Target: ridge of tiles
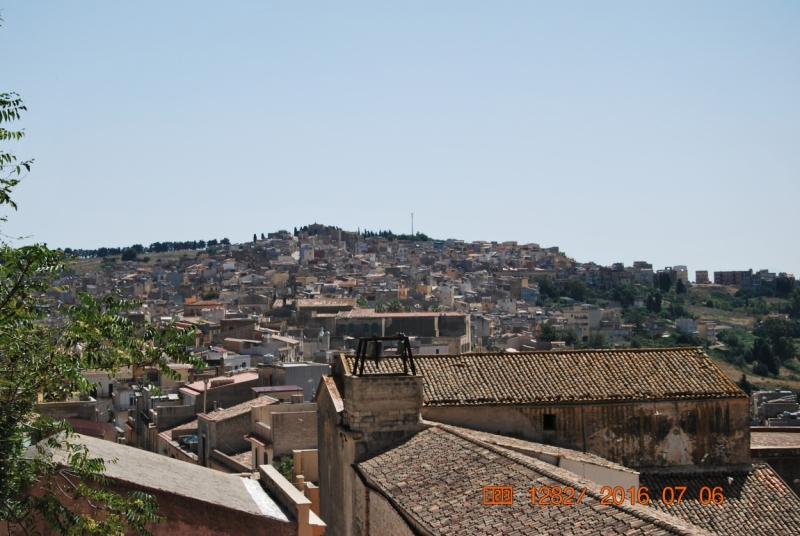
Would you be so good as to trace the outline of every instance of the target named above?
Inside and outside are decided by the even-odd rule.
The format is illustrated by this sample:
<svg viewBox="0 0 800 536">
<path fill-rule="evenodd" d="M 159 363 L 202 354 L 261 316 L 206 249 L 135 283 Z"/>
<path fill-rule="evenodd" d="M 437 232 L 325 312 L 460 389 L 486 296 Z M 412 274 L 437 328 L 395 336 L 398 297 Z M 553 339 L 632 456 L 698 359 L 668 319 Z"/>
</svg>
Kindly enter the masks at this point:
<svg viewBox="0 0 800 536">
<path fill-rule="evenodd" d="M 745 394 L 720 370 L 701 348 L 684 347 L 653 349 L 582 350 L 499 353 L 471 353 L 459 355 L 414 355 L 416 370 L 423 376 L 424 405 L 430 406 L 600 402 L 639 400 L 670 400 L 716 398 L 746 398 Z M 374 362 L 366 360 L 365 374 L 398 373 L 403 371 L 401 357 L 391 356 L 377 367 Z M 342 356 L 345 371 L 351 374 L 355 361 L 355 356 Z"/>
</svg>

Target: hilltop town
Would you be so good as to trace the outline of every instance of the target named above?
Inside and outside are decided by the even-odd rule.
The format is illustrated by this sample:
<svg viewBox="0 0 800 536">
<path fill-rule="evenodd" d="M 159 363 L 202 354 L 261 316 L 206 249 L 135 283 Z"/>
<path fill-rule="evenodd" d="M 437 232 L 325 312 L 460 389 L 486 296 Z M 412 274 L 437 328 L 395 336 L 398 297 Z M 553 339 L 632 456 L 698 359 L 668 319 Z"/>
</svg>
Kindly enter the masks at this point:
<svg viewBox="0 0 800 536">
<path fill-rule="evenodd" d="M 713 273 L 713 283 L 707 271 L 698 270 L 692 283 L 686 266 L 677 265 L 660 269 L 645 261 L 607 266 L 578 262 L 557 247 L 541 247 L 537 244 L 432 239 L 421 233 L 397 236 L 389 232 L 350 232 L 318 223 L 289 232 L 281 231 L 253 236 L 253 242 L 232 245 L 229 239 L 155 243 L 149 246 L 67 251 L 78 256 L 73 269 L 55 282 L 60 289 L 51 293 L 56 302 L 71 303 L 80 291 L 99 297 L 111 291 L 142 302 L 136 317 L 153 323 L 177 321 L 196 327 L 199 347 L 224 344 L 220 332 L 254 323 L 297 342 L 280 348 L 277 357 L 309 360 L 319 348 L 307 342 L 323 330 L 331 334 L 329 350 L 352 349 L 354 340 L 361 336 L 391 334 L 380 322 L 361 320 L 377 315 L 398 316 L 436 312 L 463 319 L 461 330 L 445 333 L 408 331 L 416 351 L 422 354 L 567 348 L 706 346 L 717 359 L 728 362 L 730 374 L 756 372 L 755 382 L 800 388 L 800 366 L 795 364 L 791 335 L 782 343 L 779 336 L 770 341 L 779 361 L 756 368 L 752 354 L 753 333 L 765 318 L 780 322 L 800 313 L 800 297 L 793 274 L 749 270 Z"/>
<path fill-rule="evenodd" d="M 187 351 L 206 368 L 170 361 L 171 377 L 154 367 L 83 371 L 93 389 L 39 402 L 41 413 L 68 420 L 92 454 L 121 461 L 107 470 L 123 489 L 142 489 L 157 496 L 168 520 L 161 530 L 269 534 L 529 534 L 541 530 L 582 532 L 569 520 L 576 514 L 600 531 L 652 534 L 785 534 L 800 529 L 799 417 L 796 389 L 800 382 L 795 343 L 800 292 L 792 274 L 748 271 L 695 274 L 693 282 L 685 265 L 658 269 L 644 261 L 606 266 L 578 262 L 557 248 L 528 244 L 429 239 L 426 235 L 352 232 L 316 223 L 296 230 L 254 235 L 252 242 L 232 245 L 229 240 L 70 252 L 77 255 L 48 292 L 49 322 L 58 324 L 57 305 L 74 303 L 83 292 L 98 298 L 113 292 L 137 302 L 126 318 L 137 325 L 173 325 L 194 337 Z M 587 494 L 574 508 L 532 506 L 531 485 Z M 674 504 L 665 494 L 684 487 L 692 497 Z M 644 501 L 638 490 L 647 489 L 653 500 Z"/>
</svg>

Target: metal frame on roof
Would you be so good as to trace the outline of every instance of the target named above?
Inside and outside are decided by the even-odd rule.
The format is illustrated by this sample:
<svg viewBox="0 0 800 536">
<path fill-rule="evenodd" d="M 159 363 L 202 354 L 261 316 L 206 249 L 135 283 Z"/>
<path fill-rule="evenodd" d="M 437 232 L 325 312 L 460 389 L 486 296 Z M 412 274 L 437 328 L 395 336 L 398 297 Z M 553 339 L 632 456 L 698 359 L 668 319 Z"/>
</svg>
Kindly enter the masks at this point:
<svg viewBox="0 0 800 536">
<path fill-rule="evenodd" d="M 352 372 L 359 376 L 363 376 L 365 363 L 368 358 L 374 359 L 376 368 L 379 369 L 379 365 L 385 358 L 383 341 L 397 341 L 397 355 L 401 357 L 403 368 L 403 374 L 409 375 L 409 365 L 413 376 L 417 374 L 409 338 L 404 333 L 399 333 L 394 336 L 380 337 L 376 336 L 367 338 L 360 338 L 356 352 L 356 357 Z"/>
</svg>

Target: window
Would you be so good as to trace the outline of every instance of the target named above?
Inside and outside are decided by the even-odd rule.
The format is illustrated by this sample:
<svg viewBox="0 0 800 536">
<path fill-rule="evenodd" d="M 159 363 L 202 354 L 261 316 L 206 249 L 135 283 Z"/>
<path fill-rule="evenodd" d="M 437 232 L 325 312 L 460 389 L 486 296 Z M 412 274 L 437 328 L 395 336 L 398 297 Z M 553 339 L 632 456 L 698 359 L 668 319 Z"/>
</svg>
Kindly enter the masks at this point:
<svg viewBox="0 0 800 536">
<path fill-rule="evenodd" d="M 556 414 L 544 414 L 543 419 L 543 430 L 548 431 L 556 431 Z"/>
</svg>

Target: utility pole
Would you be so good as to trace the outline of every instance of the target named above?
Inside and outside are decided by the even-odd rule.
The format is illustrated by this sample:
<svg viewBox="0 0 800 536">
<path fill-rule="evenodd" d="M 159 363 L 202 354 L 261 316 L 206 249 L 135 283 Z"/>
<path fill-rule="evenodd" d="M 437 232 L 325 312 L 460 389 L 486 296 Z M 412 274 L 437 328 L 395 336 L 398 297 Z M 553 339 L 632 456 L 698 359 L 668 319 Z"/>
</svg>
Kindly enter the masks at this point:
<svg viewBox="0 0 800 536">
<path fill-rule="evenodd" d="M 411 232 L 412 238 L 414 235 L 414 215 L 415 214 L 411 213 Z"/>
<path fill-rule="evenodd" d="M 207 394 L 209 379 L 206 375 L 203 379 L 204 384 L 203 401 L 204 401 L 203 408 L 203 413 L 206 414 L 207 407 L 206 402 L 207 398 Z"/>
</svg>

